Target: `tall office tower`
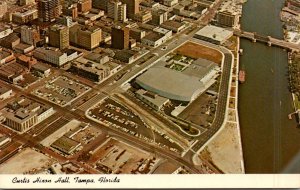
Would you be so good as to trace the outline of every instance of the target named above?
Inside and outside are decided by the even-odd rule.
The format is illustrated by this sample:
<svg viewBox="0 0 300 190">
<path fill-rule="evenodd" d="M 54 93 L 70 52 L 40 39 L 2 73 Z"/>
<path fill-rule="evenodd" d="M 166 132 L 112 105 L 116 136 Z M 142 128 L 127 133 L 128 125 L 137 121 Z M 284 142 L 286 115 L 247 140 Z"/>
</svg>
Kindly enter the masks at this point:
<svg viewBox="0 0 300 190">
<path fill-rule="evenodd" d="M 79 12 L 83 12 L 84 13 L 90 11 L 92 8 L 92 0 L 80 0 L 77 2 L 78 10 Z"/>
<path fill-rule="evenodd" d="M 133 19 L 134 19 L 135 14 L 139 13 L 139 2 L 140 4 L 139 0 L 121 0 L 121 2 L 126 4 L 127 8 L 127 14 L 128 18 Z"/>
<path fill-rule="evenodd" d="M 58 47 L 60 49 L 64 49 L 69 47 L 69 28 L 66 26 L 57 24 L 52 26 L 49 29 L 49 44 L 54 47 Z"/>
<path fill-rule="evenodd" d="M 7 3 L 5 2 L 0 2 L 0 18 L 1 18 L 6 14 L 7 10 Z"/>
<path fill-rule="evenodd" d="M 109 0 L 92 0 L 92 7 L 106 11 L 107 11 L 107 4 Z"/>
<path fill-rule="evenodd" d="M 112 28 L 111 40 L 111 44 L 112 48 L 119 49 L 128 49 L 129 47 L 129 29 L 130 28 L 117 26 Z"/>
<path fill-rule="evenodd" d="M 86 49 L 91 50 L 99 46 L 100 43 L 102 39 L 102 30 L 99 28 L 95 26 L 84 26 L 77 24 L 71 27 L 70 28 L 70 40 L 71 44 L 82 47 Z"/>
<path fill-rule="evenodd" d="M 64 6 L 63 10 L 63 14 L 69 16 L 71 16 L 73 20 L 74 19 L 78 17 L 78 10 L 76 2 L 75 4 L 67 5 L 69 6 Z"/>
<path fill-rule="evenodd" d="M 21 41 L 27 44 L 28 44 L 36 46 L 37 42 L 41 41 L 40 40 L 40 35 L 38 27 L 32 27 L 26 26 L 22 26 L 21 29 Z"/>
<path fill-rule="evenodd" d="M 38 17 L 40 21 L 45 22 L 50 22 L 54 20 L 55 20 L 55 18 L 59 17 L 61 13 L 61 9 L 62 7 L 59 0 L 39 0 L 37 1 L 38 13 Z"/>
<path fill-rule="evenodd" d="M 114 0 L 110 1 L 109 1 L 107 5 L 107 14 L 109 18 L 113 18 L 115 22 L 119 21 L 123 22 L 127 21 L 126 10 L 126 4 L 122 4 L 122 3 L 118 1 L 112 1 Z"/>
</svg>

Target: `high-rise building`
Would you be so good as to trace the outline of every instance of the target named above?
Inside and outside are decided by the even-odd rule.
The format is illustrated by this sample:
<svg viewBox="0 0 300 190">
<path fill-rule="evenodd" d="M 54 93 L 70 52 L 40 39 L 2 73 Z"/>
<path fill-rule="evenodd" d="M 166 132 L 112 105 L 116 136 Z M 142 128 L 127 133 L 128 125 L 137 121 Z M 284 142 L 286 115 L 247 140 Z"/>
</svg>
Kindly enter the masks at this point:
<svg viewBox="0 0 300 190">
<path fill-rule="evenodd" d="M 156 25 L 160 25 L 164 22 L 168 20 L 168 12 L 163 10 L 152 10 L 152 24 Z"/>
<path fill-rule="evenodd" d="M 73 20 L 74 19 L 78 17 L 78 10 L 76 2 L 75 4 L 72 4 L 68 6 L 65 6 L 63 9 L 63 14 L 66 15 L 71 16 Z"/>
<path fill-rule="evenodd" d="M 0 2 L 0 18 L 1 18 L 6 14 L 7 10 L 7 4 L 4 0 L 4 2 Z"/>
<path fill-rule="evenodd" d="M 117 26 L 112 28 L 111 40 L 111 44 L 112 48 L 119 49 L 128 49 L 129 47 L 129 29 L 130 28 Z"/>
<path fill-rule="evenodd" d="M 107 4 L 109 0 L 92 0 L 92 7 L 106 11 L 107 11 Z"/>
<path fill-rule="evenodd" d="M 54 20 L 55 20 L 55 18 L 59 17 L 61 13 L 61 9 L 62 7 L 59 0 L 39 0 L 37 1 L 38 13 L 38 17 L 40 21 L 45 22 L 50 22 Z"/>
<path fill-rule="evenodd" d="M 79 0 L 77 3 L 78 11 L 81 12 L 85 13 L 86 12 L 90 11 L 92 7 L 92 0 Z"/>
<path fill-rule="evenodd" d="M 52 26 L 49 29 L 49 44 L 54 47 L 58 47 L 60 49 L 64 49 L 69 47 L 69 28 L 66 26 L 57 24 Z"/>
<path fill-rule="evenodd" d="M 139 2 L 140 4 L 139 0 L 121 0 L 121 2 L 126 4 L 127 10 L 127 12 L 128 18 L 133 19 L 135 15 L 135 14 L 139 13 Z"/>
<path fill-rule="evenodd" d="M 98 47 L 101 41 L 102 37 L 102 32 L 100 28 L 94 26 L 88 27 L 77 24 L 77 25 L 72 26 L 70 29 L 70 43 L 84 48 L 90 50 L 95 48 Z"/>
<path fill-rule="evenodd" d="M 36 27 L 22 26 L 21 29 L 21 41 L 27 44 L 33 45 L 36 46 L 36 44 L 39 40 L 40 42 L 40 36 L 39 29 Z"/>
<path fill-rule="evenodd" d="M 219 11 L 216 16 L 217 23 L 222 26 L 230 27 L 234 27 L 238 25 L 239 20 L 239 16 L 236 14 L 238 13 L 226 11 Z"/>
<path fill-rule="evenodd" d="M 124 22 L 127 21 L 126 8 L 126 4 L 124 4 L 118 1 L 114 1 L 112 0 L 108 2 L 107 7 L 107 14 L 109 18 L 113 18 L 115 22 L 120 21 Z"/>
</svg>

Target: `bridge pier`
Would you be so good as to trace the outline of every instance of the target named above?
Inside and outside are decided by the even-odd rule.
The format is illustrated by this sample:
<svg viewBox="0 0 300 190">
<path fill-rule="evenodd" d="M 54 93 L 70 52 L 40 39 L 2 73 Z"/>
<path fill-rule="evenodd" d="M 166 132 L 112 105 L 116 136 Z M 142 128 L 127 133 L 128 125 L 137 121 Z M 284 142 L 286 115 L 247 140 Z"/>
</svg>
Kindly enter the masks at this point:
<svg viewBox="0 0 300 190">
<path fill-rule="evenodd" d="M 267 42 L 268 46 L 272 46 L 272 43 L 269 41 Z"/>
<path fill-rule="evenodd" d="M 252 38 L 252 42 L 256 42 L 256 39 L 254 38 Z"/>
</svg>

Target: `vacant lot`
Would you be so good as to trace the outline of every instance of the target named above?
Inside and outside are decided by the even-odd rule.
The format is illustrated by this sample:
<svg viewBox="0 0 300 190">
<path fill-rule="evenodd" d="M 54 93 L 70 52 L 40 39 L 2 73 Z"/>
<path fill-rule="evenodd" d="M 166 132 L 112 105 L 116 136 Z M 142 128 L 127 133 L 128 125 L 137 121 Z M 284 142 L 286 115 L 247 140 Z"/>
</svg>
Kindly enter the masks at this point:
<svg viewBox="0 0 300 190">
<path fill-rule="evenodd" d="M 189 42 L 186 43 L 177 49 L 176 50 L 175 52 L 182 55 L 190 57 L 196 59 L 201 58 L 209 60 L 214 62 L 218 64 L 221 64 L 222 59 L 222 55 L 219 51 L 200 45 L 195 43 Z"/>
<path fill-rule="evenodd" d="M 26 148 L 26 149 L 16 155 L 0 166 L 0 174 L 14 174 L 33 173 L 36 171 L 40 170 L 40 169 L 49 167 L 53 162 L 54 161 L 50 158 L 41 153 L 35 151 L 29 148 Z"/>
</svg>

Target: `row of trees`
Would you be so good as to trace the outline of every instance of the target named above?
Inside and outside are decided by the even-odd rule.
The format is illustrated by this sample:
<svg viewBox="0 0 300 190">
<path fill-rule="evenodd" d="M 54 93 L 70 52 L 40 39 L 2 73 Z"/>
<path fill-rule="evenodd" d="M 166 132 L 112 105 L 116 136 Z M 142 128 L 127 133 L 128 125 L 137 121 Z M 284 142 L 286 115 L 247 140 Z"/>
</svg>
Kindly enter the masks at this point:
<svg viewBox="0 0 300 190">
<path fill-rule="evenodd" d="M 288 68 L 289 66 L 289 88 L 291 92 L 295 94 L 298 98 L 299 100 L 300 94 L 300 54 L 295 54 L 291 55 L 291 60 L 293 61 L 289 62 Z"/>
</svg>

